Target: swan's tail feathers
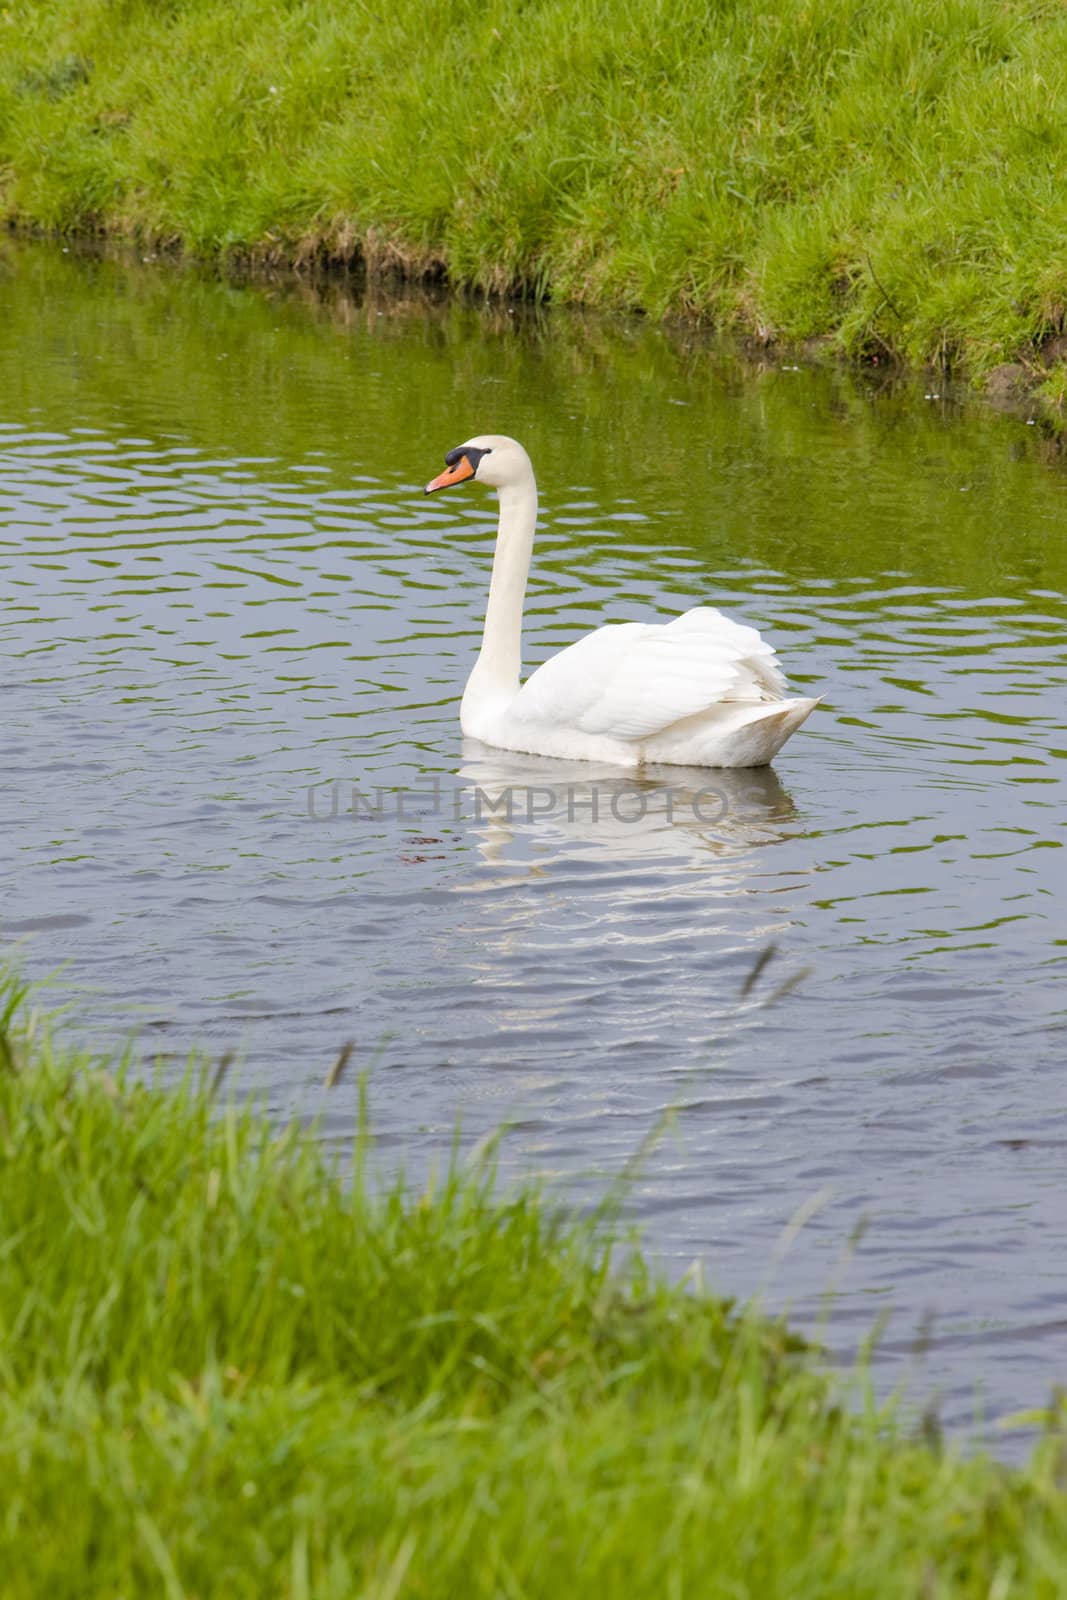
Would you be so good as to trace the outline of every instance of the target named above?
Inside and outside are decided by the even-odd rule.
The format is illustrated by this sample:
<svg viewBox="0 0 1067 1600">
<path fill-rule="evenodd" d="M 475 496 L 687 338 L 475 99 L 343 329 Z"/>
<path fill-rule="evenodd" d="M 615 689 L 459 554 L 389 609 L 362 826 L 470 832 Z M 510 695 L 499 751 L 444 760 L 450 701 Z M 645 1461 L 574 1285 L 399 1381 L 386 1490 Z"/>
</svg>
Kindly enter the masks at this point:
<svg viewBox="0 0 1067 1600">
<path fill-rule="evenodd" d="M 795 697 L 783 700 L 754 702 L 724 701 L 702 713 L 679 721 L 642 746 L 643 759 L 721 768 L 763 767 L 771 762 L 789 738 L 804 722 L 822 698 Z"/>
<path fill-rule="evenodd" d="M 820 702 L 822 697 L 796 697 L 781 702 L 768 704 L 747 726 L 754 738 L 754 745 L 759 758 L 755 760 L 730 762 L 730 765 L 764 765 L 770 762 L 790 737 L 797 731 Z"/>
</svg>

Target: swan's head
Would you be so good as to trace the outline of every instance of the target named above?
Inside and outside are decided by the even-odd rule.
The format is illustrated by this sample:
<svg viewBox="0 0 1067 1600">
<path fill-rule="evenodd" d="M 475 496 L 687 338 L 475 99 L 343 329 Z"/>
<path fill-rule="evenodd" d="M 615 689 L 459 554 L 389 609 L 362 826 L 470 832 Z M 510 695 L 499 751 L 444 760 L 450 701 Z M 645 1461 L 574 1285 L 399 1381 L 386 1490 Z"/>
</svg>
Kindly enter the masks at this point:
<svg viewBox="0 0 1067 1600">
<path fill-rule="evenodd" d="M 426 486 L 426 494 L 473 479 L 490 487 L 501 489 L 527 481 L 532 481 L 532 467 L 525 449 L 515 440 L 506 436 L 484 435 L 475 437 L 449 451 L 445 457 L 446 469 Z"/>
</svg>

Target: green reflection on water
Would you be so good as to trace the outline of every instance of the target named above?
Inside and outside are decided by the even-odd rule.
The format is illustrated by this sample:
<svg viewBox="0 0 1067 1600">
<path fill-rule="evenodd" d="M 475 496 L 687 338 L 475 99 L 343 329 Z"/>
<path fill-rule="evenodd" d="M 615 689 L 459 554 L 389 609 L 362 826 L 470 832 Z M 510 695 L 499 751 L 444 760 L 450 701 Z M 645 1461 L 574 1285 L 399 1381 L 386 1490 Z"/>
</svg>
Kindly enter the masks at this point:
<svg viewBox="0 0 1067 1600">
<path fill-rule="evenodd" d="M 936 381 L 794 364 L 792 357 L 751 360 L 695 331 L 498 306 L 482 309 L 411 293 L 395 300 L 291 282 L 238 287 L 164 264 L 145 266 L 8 243 L 0 254 L 0 390 L 4 419 L 62 433 L 75 428 L 143 433 L 148 445 L 165 435 L 228 458 L 268 458 L 284 471 L 309 461 L 345 485 L 360 471 L 414 491 L 449 447 L 477 430 L 520 435 L 534 457 L 549 513 L 580 487 L 650 518 L 625 523 L 627 541 L 689 547 L 704 569 L 719 573 L 746 565 L 821 584 L 885 577 L 984 598 L 1067 589 L 1066 480 L 1058 443 L 1022 415 L 1001 415 L 979 399 L 941 396 Z"/>
</svg>

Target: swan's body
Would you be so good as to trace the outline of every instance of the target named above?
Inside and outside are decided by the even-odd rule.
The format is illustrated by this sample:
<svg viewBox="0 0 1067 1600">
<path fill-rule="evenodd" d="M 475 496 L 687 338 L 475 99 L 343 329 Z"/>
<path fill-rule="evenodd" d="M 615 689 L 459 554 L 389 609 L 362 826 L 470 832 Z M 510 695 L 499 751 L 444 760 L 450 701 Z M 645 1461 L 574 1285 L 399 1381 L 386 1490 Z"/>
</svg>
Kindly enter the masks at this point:
<svg viewBox="0 0 1067 1600">
<path fill-rule="evenodd" d="M 520 684 L 522 615 L 537 514 L 537 489 L 532 467 L 523 446 L 504 436 L 479 436 L 447 454 L 447 469 L 427 486 L 427 492 L 474 478 L 499 491 L 500 516 L 482 646 L 461 701 L 462 732 L 495 747 L 544 756 L 602 761 L 630 768 L 652 762 L 713 767 L 747 767 L 767 765 L 819 702 L 812 698 L 789 698 L 774 651 L 753 628 L 735 622 L 710 607 L 696 607 L 665 624 L 617 623 L 590 632 L 537 668 L 524 684 Z"/>
</svg>

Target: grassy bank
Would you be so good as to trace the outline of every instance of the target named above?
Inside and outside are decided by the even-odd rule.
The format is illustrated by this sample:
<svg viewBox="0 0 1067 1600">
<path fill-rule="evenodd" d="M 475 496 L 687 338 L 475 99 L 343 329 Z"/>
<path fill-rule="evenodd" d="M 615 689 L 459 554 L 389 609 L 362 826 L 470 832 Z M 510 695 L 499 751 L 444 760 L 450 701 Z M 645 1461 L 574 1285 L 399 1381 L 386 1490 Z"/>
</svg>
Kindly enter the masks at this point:
<svg viewBox="0 0 1067 1600">
<path fill-rule="evenodd" d="M 505 0 L 486 8 L 442 0 L 167 0 L 5 0 L 0 9 L 0 216 L 48 229 L 116 231 L 209 254 L 247 252 L 284 259 L 361 257 L 372 270 L 445 271 L 454 282 L 540 293 L 591 304 L 694 313 L 766 338 L 830 336 L 852 354 L 948 363 L 979 378 L 1001 363 L 1020 361 L 1061 401 L 1067 389 L 1062 350 L 1067 304 L 1067 10 L 1056 0 L 883 0 L 787 0 L 775 7 L 678 0 Z"/>
<path fill-rule="evenodd" d="M 1061 1595 L 1067 1585 L 1067 1501 L 1060 1486 L 1062 1444 L 1050 1438 L 1019 1474 L 895 1439 L 883 1418 L 843 1416 L 801 1348 L 779 1327 L 658 1282 L 638 1260 L 616 1266 L 589 1226 L 558 1221 L 534 1192 L 497 1198 L 485 1173 L 454 1171 L 427 1193 L 372 1192 L 358 1159 L 345 1185 L 326 1167 L 312 1139 L 292 1130 L 276 1135 L 252 1112 L 215 1113 L 203 1090 L 149 1090 L 99 1063 L 61 1053 L 8 1010 L 0 1042 L 0 1556 L 5 1596 L 332 1596 L 761 1596 Z"/>
</svg>

